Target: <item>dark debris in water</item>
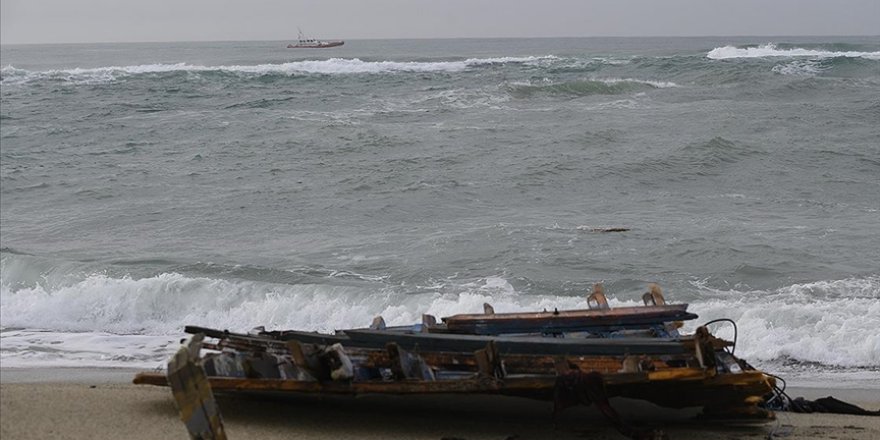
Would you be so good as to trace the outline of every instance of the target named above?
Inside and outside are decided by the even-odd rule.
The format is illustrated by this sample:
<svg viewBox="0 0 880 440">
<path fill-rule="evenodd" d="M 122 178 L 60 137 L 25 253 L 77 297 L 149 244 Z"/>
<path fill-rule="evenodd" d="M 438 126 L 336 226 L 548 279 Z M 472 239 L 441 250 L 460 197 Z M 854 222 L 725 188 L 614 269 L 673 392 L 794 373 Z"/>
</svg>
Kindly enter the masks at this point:
<svg viewBox="0 0 880 440">
<path fill-rule="evenodd" d="M 623 232 L 627 232 L 631 230 L 630 228 L 620 227 L 608 227 L 606 228 L 591 228 L 590 227 L 589 232 L 600 233 Z"/>
</svg>

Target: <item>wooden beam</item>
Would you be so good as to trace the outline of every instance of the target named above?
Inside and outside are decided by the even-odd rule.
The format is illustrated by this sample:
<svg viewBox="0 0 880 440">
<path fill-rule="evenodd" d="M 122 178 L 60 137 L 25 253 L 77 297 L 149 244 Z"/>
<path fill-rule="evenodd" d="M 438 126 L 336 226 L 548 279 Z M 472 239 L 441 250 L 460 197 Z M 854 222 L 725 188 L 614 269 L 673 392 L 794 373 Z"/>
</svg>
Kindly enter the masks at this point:
<svg viewBox="0 0 880 440">
<path fill-rule="evenodd" d="M 181 419 L 184 423 L 191 438 L 202 440 L 226 440 L 221 416 L 212 392 L 210 383 L 199 363 L 198 364 L 203 334 L 197 334 L 191 338 L 189 342 L 182 346 L 167 364 L 167 382 L 172 389 Z"/>
<path fill-rule="evenodd" d="M 600 283 L 594 284 L 592 293 L 588 296 L 587 301 L 588 306 L 590 310 L 601 309 L 610 309 L 607 299 L 604 293 L 604 286 Z"/>
</svg>

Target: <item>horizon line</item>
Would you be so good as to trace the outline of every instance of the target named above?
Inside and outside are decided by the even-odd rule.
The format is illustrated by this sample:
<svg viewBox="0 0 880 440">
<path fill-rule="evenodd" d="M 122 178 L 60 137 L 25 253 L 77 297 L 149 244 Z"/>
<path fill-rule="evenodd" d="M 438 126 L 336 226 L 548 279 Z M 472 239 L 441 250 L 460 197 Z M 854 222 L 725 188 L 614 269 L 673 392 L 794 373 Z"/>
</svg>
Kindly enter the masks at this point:
<svg viewBox="0 0 880 440">
<path fill-rule="evenodd" d="M 626 36 L 614 35 L 572 36 L 529 36 L 525 37 L 509 36 L 477 37 L 404 37 L 382 38 L 359 38 L 345 39 L 344 41 L 410 40 L 490 40 L 513 39 L 573 39 L 610 38 L 623 39 L 648 38 L 668 38 L 672 39 L 681 38 L 788 38 L 792 37 L 797 38 L 813 37 L 834 38 L 844 37 L 849 38 L 858 37 L 873 38 L 880 38 L 880 34 L 805 34 L 801 35 L 787 34 L 747 35 L 735 34 L 720 35 L 630 35 Z M 239 42 L 269 42 L 288 41 L 293 39 L 244 39 L 240 40 L 153 40 L 131 41 L 87 41 L 65 42 L 27 42 L 5 43 L 0 40 L 0 46 L 67 45 L 102 44 L 148 44 L 171 43 L 216 43 Z"/>
</svg>

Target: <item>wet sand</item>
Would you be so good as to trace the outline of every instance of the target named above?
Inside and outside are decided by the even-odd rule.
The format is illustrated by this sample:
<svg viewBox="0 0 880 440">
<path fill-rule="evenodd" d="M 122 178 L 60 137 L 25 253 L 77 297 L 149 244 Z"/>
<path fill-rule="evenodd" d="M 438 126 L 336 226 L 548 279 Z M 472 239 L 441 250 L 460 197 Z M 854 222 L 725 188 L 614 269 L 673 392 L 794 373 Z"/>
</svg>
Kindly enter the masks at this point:
<svg viewBox="0 0 880 440">
<path fill-rule="evenodd" d="M 288 398 L 218 397 L 229 439 L 462 439 L 623 439 L 592 407 L 568 408 L 554 426 L 550 403 L 511 398 L 480 396 L 467 397 L 439 396 L 408 398 L 377 396 L 353 398 L 317 398 L 310 396 Z M 5 370 L 0 371 L 0 435 L 4 440 L 69 438 L 74 439 L 133 439 L 188 438 L 167 388 L 138 386 L 127 383 L 134 374 L 129 370 L 62 369 Z M 880 439 L 880 417 L 779 413 L 777 422 L 755 426 L 721 426 L 690 420 L 696 410 L 670 411 L 639 402 L 618 400 L 612 403 L 631 421 L 640 426 L 659 426 L 673 439 L 759 439 L 773 432 L 784 434 L 786 439 Z M 836 390 L 799 388 L 790 390 L 793 396 L 818 397 L 832 395 L 870 409 L 880 409 L 876 390 Z"/>
</svg>

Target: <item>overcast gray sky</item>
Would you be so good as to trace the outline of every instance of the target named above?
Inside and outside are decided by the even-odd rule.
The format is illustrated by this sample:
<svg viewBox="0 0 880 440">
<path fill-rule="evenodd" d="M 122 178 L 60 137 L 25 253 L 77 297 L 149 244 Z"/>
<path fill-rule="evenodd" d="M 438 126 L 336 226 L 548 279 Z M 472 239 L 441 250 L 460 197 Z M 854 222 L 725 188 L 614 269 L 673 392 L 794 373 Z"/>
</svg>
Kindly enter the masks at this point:
<svg viewBox="0 0 880 440">
<path fill-rule="evenodd" d="M 880 35 L 880 0 L 589 0 L 555 0 L 533 1 L 498 0 L 98 0 L 0 0 L 0 38 L 3 44 L 38 43 L 246 40 L 281 40 L 295 37 L 297 25 L 318 38 L 426 38 L 596 36 L 865 35 Z"/>
</svg>

